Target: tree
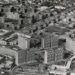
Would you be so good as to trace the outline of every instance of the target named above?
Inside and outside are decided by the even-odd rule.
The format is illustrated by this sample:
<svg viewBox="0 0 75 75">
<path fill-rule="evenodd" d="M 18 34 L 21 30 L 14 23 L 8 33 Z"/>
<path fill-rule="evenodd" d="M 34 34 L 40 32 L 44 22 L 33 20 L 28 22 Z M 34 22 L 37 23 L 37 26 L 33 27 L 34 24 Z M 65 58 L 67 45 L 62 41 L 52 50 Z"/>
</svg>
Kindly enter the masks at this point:
<svg viewBox="0 0 75 75">
<path fill-rule="evenodd" d="M 32 17 L 32 22 L 33 24 L 37 21 L 34 15 Z"/>
<path fill-rule="evenodd" d="M 29 10 L 25 9 L 25 13 L 27 13 L 27 11 Z"/>
<path fill-rule="evenodd" d="M 16 0 L 18 1 L 19 4 L 20 2 L 20 0 Z"/>
<path fill-rule="evenodd" d="M 25 18 L 25 15 L 22 13 L 20 13 L 19 17 L 21 18 Z"/>
<path fill-rule="evenodd" d="M 42 15 L 42 19 L 46 19 L 45 15 Z"/>
<path fill-rule="evenodd" d="M 36 7 L 34 10 L 35 13 L 38 11 Z"/>
<path fill-rule="evenodd" d="M 15 12 L 16 10 L 13 6 L 11 9 L 11 12 Z"/>
<path fill-rule="evenodd" d="M 43 63 L 44 59 L 41 55 L 42 54 L 36 54 L 35 52 L 35 60 L 39 63 Z"/>
</svg>

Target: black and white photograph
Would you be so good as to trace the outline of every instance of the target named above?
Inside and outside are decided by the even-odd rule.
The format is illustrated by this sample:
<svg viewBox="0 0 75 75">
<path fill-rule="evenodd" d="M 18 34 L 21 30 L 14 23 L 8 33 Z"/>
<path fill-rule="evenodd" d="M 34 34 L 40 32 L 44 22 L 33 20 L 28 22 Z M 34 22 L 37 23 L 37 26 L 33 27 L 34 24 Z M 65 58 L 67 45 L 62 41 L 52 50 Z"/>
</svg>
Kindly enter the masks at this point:
<svg viewBox="0 0 75 75">
<path fill-rule="evenodd" d="M 0 75 L 75 75 L 75 0 L 0 0 Z"/>
</svg>

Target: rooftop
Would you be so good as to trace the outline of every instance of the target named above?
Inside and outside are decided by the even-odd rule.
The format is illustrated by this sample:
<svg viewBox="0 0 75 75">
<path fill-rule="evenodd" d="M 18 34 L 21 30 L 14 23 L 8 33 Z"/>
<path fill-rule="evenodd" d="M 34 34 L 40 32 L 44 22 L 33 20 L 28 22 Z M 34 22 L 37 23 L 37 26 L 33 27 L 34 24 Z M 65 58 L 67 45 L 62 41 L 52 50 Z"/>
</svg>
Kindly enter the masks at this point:
<svg viewBox="0 0 75 75">
<path fill-rule="evenodd" d="M 31 30 L 32 30 L 30 26 L 28 27 L 29 26 L 22 28 L 19 32 L 27 35 L 31 35 Z"/>
<path fill-rule="evenodd" d="M 11 32 L 8 32 L 2 36 L 4 39 L 10 36 L 15 32 L 13 31 L 9 31 Z"/>
<path fill-rule="evenodd" d="M 14 35 L 13 37 L 6 40 L 7 42 L 11 42 L 17 39 L 18 37 L 18 35 Z"/>
<path fill-rule="evenodd" d="M 42 7 L 38 8 L 38 10 L 42 11 L 47 9 L 49 7 L 44 6 L 40 6 Z"/>
<path fill-rule="evenodd" d="M 6 17 L 5 22 L 10 22 L 14 24 L 18 24 L 18 20 L 14 19 L 7 18 Z"/>
<path fill-rule="evenodd" d="M 17 46 L 12 46 L 8 45 L 10 46 L 4 45 L 0 45 L 0 48 L 3 49 L 3 47 L 6 51 L 8 49 L 9 50 L 13 50 L 19 52 L 17 51 L 24 50 L 22 49 Z"/>
<path fill-rule="evenodd" d="M 46 28 L 46 32 L 53 33 L 54 32 L 58 34 L 65 34 L 65 32 L 69 32 L 70 30 L 66 28 L 62 28 L 57 26 L 51 26 Z"/>
</svg>

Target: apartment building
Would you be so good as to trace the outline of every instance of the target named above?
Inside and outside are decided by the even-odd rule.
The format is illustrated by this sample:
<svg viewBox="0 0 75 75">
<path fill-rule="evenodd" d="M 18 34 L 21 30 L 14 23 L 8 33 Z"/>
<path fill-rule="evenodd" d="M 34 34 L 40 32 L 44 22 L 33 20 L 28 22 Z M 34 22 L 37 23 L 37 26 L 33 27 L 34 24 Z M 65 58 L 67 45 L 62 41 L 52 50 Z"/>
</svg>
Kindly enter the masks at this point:
<svg viewBox="0 0 75 75">
<path fill-rule="evenodd" d="M 46 33 L 48 34 L 44 35 L 46 36 L 42 38 L 42 47 L 45 48 L 51 48 L 58 47 L 58 39 L 59 39 L 58 35 Z"/>
<path fill-rule="evenodd" d="M 29 35 L 24 34 L 22 33 L 18 33 L 18 46 L 22 49 L 26 49 L 30 48 L 30 40 L 31 36 Z"/>
</svg>

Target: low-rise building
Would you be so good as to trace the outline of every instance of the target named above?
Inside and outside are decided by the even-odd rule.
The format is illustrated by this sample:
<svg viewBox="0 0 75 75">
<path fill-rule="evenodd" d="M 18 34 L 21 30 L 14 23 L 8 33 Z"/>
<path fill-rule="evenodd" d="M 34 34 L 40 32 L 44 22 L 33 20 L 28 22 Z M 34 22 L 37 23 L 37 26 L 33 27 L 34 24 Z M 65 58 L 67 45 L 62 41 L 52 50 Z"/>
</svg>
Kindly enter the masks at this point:
<svg viewBox="0 0 75 75">
<path fill-rule="evenodd" d="M 4 28 L 8 29 L 17 30 L 15 29 L 20 29 L 21 19 L 19 18 L 19 14 L 17 13 L 11 12 L 7 12 L 5 17 L 4 20 L 5 23 L 3 24 L 5 24 L 4 27 Z"/>
<path fill-rule="evenodd" d="M 18 33 L 18 46 L 22 49 L 28 49 L 30 46 L 30 40 L 31 36 L 29 35 L 27 35 L 23 33 Z"/>
<path fill-rule="evenodd" d="M 10 46 L 6 47 L 8 46 L 0 46 L 0 55 L 5 55 L 3 56 L 7 55 L 12 57 L 15 58 L 15 64 L 18 65 L 19 65 L 26 62 L 26 51 L 25 50 L 21 50 L 21 49 L 17 47 Z"/>
</svg>

